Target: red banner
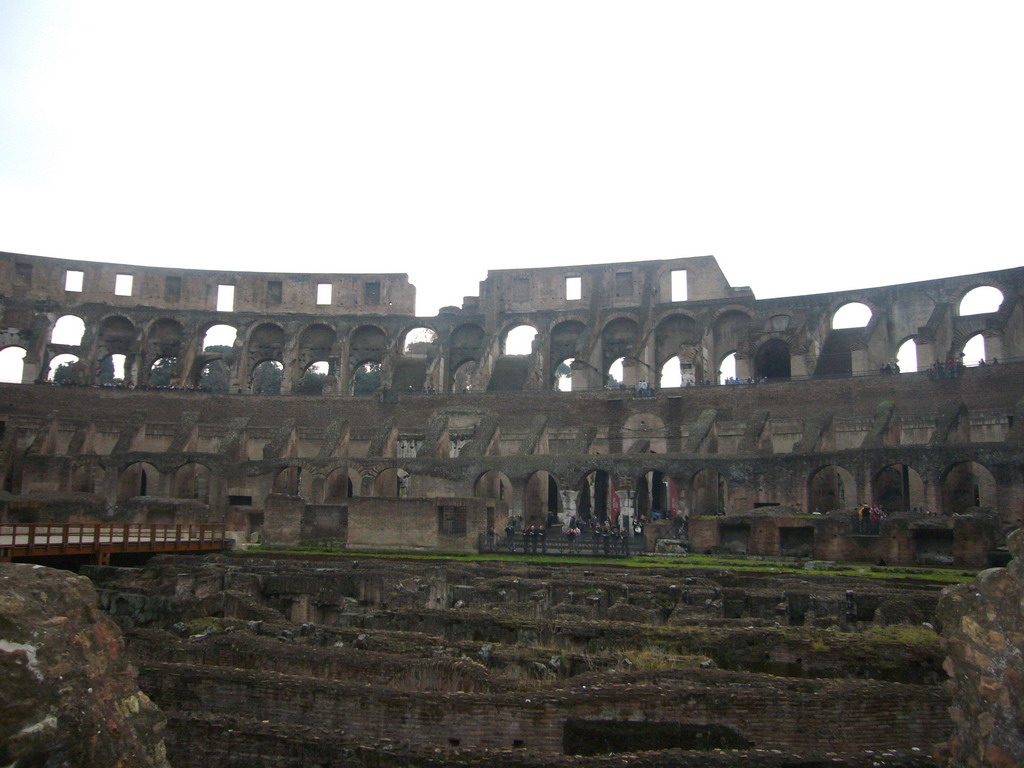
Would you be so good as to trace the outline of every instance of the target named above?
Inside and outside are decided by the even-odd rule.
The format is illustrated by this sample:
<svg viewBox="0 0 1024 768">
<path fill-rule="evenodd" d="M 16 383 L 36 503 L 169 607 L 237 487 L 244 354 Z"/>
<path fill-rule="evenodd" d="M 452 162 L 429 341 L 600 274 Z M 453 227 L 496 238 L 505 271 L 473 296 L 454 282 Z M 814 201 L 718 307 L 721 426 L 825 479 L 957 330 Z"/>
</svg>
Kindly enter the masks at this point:
<svg viewBox="0 0 1024 768">
<path fill-rule="evenodd" d="M 667 480 L 668 505 L 670 516 L 674 519 L 678 511 L 677 490 L 673 480 L 670 476 Z"/>
<path fill-rule="evenodd" d="M 612 525 L 618 525 L 619 516 L 621 511 L 621 503 L 616 491 L 613 480 L 609 477 L 609 497 L 610 521 Z"/>
</svg>

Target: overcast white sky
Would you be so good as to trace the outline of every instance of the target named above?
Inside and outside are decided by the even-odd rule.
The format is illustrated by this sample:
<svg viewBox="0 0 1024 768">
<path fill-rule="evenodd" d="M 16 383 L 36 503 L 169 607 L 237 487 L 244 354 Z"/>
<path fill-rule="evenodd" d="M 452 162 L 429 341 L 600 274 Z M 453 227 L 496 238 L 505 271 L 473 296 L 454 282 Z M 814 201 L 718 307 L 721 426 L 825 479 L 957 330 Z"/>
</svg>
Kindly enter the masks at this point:
<svg viewBox="0 0 1024 768">
<path fill-rule="evenodd" d="M 418 289 L 419 315 L 474 294 L 487 269 L 716 255 L 731 282 L 768 297 L 916 280 L 1024 264 L 1024 2 L 666 2 L 443 2 L 305 2 L 0 0 L 0 250 L 137 264 L 262 271 L 407 272 Z"/>
</svg>

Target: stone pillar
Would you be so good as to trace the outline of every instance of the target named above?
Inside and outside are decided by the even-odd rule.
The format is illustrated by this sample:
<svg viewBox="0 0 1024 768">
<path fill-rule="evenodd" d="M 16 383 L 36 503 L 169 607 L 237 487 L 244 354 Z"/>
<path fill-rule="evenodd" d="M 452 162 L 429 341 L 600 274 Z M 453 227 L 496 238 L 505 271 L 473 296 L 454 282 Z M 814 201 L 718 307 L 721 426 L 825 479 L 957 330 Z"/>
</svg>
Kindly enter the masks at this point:
<svg viewBox="0 0 1024 768">
<path fill-rule="evenodd" d="M 806 350 L 793 350 L 790 357 L 790 361 L 791 369 L 790 373 L 793 378 L 805 377 L 809 376 L 812 369 L 808 364 Z"/>
<path fill-rule="evenodd" d="M 985 357 L 986 363 L 990 363 L 994 357 L 1005 361 L 1009 356 L 1005 354 L 1004 346 L 1003 342 L 1004 338 L 1002 333 L 991 331 L 985 331 L 983 335 L 985 351 Z"/>
<path fill-rule="evenodd" d="M 517 518 L 521 520 L 525 518 L 525 497 L 528 478 L 511 480 L 512 488 L 511 498 L 507 500 L 509 505 L 509 514 L 510 518 Z"/>
<path fill-rule="evenodd" d="M 941 481 L 926 481 L 922 478 L 925 501 L 925 509 L 930 510 L 937 514 L 947 514 L 942 505 Z"/>
<path fill-rule="evenodd" d="M 562 502 L 562 511 L 561 520 L 564 525 L 568 525 L 569 521 L 577 514 L 578 490 L 560 490 Z"/>
<path fill-rule="evenodd" d="M 929 339 L 923 339 L 919 336 L 914 339 L 915 346 L 917 353 L 917 371 L 927 371 L 938 359 L 934 345 Z"/>
<path fill-rule="evenodd" d="M 631 389 L 635 389 L 638 382 L 646 377 L 647 370 L 643 366 L 638 360 L 629 358 L 623 358 L 623 379 L 622 383 Z"/>
<path fill-rule="evenodd" d="M 851 351 L 851 357 L 852 371 L 854 374 L 865 373 L 878 373 L 879 364 L 873 363 L 868 348 L 856 348 Z"/>
<path fill-rule="evenodd" d="M 753 376 L 753 360 L 745 356 L 741 357 L 737 351 L 736 356 L 736 378 L 739 379 L 744 380 Z"/>
</svg>

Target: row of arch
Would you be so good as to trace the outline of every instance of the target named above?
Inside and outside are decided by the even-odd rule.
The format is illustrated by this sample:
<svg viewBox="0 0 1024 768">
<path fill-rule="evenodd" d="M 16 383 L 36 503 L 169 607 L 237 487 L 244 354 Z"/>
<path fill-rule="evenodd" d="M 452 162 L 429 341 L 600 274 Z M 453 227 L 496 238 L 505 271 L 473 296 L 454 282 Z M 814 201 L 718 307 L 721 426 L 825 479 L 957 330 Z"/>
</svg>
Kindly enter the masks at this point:
<svg viewBox="0 0 1024 768">
<path fill-rule="evenodd" d="M 757 378 L 787 378 L 790 374 L 788 359 L 794 355 L 793 316 L 786 314 L 771 314 L 761 335 L 771 334 L 753 347 L 749 335 L 752 318 L 748 310 L 738 308 L 721 310 L 712 321 L 710 345 L 692 315 L 683 313 L 666 315 L 654 329 L 650 349 L 642 350 L 641 326 L 631 316 L 612 317 L 593 338 L 583 320 L 564 320 L 545 332 L 544 344 L 539 344 L 537 329 L 512 319 L 498 333 L 494 350 L 482 326 L 467 322 L 451 330 L 443 350 L 436 331 L 426 326 L 406 328 L 394 339 L 379 325 L 364 324 L 343 335 L 327 323 L 312 323 L 291 340 L 280 323 L 256 323 L 239 343 L 236 327 L 211 322 L 200 328 L 201 342 L 192 343 L 179 320 L 159 317 L 141 329 L 121 314 L 105 317 L 84 349 L 85 322 L 75 315 L 63 315 L 52 325 L 48 358 L 43 361 L 39 379 L 55 380 L 62 365 L 94 360 L 92 366 L 72 373 L 85 384 L 119 380 L 145 385 L 168 379 L 175 385 L 202 387 L 207 382 L 230 379 L 236 390 L 260 391 L 268 363 L 275 370 L 268 378 L 283 382 L 282 391 L 315 391 L 319 388 L 352 393 L 357 372 L 376 374 L 385 385 L 393 378 L 396 390 L 430 385 L 458 391 L 480 378 L 476 366 L 495 357 L 542 357 L 547 380 L 536 385 L 565 389 L 643 379 L 655 386 L 670 387 L 706 381 L 717 383 L 733 374 L 737 351 L 752 359 L 751 374 Z M 847 303 L 832 313 L 831 332 L 819 352 L 817 374 L 849 373 L 852 337 L 836 331 L 869 323 L 872 310 L 864 304 Z M 960 303 L 961 311 L 990 312 L 999 306 L 1003 294 L 986 285 L 968 292 Z M 908 336 L 894 353 L 904 371 L 916 370 L 914 338 Z M 0 361 L 15 365 L 26 356 L 24 348 L 13 345 L 0 352 Z M 969 360 L 984 357 L 984 347 L 964 352 Z M 973 301 L 979 291 L 989 295 L 987 305 Z M 982 336 L 974 334 L 970 342 L 982 346 Z M 694 352 L 701 345 L 711 358 Z"/>
<path fill-rule="evenodd" d="M 561 479 L 544 469 L 533 472 L 518 486 L 501 470 L 484 471 L 473 484 L 473 495 L 502 501 L 519 508 L 526 524 L 545 525 L 560 521 L 566 524 L 571 517 L 602 521 L 615 518 L 618 513 L 648 518 L 671 517 L 681 514 L 718 515 L 729 512 L 730 484 L 728 476 L 713 468 L 702 468 L 683 477 L 649 468 L 628 479 L 628 489 L 617 491 L 613 475 L 599 468 L 585 471 L 574 479 Z M 927 510 L 932 499 L 939 507 L 935 512 L 958 514 L 996 506 L 996 481 L 989 469 L 975 461 L 962 461 L 948 466 L 934 478 L 938 491 L 930 497 L 921 474 L 910 465 L 895 463 L 884 466 L 872 474 L 869 491 L 859 488 L 853 474 L 839 464 L 827 464 L 812 471 L 806 479 L 806 512 L 851 508 L 860 503 L 878 504 L 889 511 Z M 136 496 L 161 495 L 210 503 L 212 470 L 200 463 L 189 462 L 165 474 L 147 462 L 135 462 L 120 470 L 117 480 L 116 500 L 124 501 Z M 408 496 L 412 477 L 403 468 L 388 468 L 375 474 L 362 474 L 355 467 L 342 466 L 325 475 L 315 474 L 309 488 L 312 503 L 341 504 L 354 496 L 400 498 Z M 105 471 L 96 464 L 82 464 L 73 470 L 70 489 L 74 491 L 95 492 L 102 486 Z M 271 493 L 300 495 L 303 467 L 291 466 L 277 471 L 271 486 Z"/>
<path fill-rule="evenodd" d="M 770 339 L 756 351 L 752 372 L 753 378 L 776 380 L 791 378 L 791 350 L 789 344 L 779 339 Z M 200 390 L 229 392 L 231 372 L 229 364 L 221 357 L 203 363 L 189 384 Z M 284 364 L 277 360 L 262 360 L 253 367 L 248 388 L 256 394 L 279 394 L 284 376 Z M 678 355 L 663 362 L 650 384 L 659 388 L 672 388 L 702 383 L 695 379 L 692 370 Z M 381 386 L 380 378 L 381 364 L 374 359 L 357 365 L 348 387 L 348 394 L 370 394 Z M 302 370 L 296 391 L 308 393 L 324 392 L 327 377 L 333 375 L 330 360 L 313 360 Z M 164 387 L 176 384 L 180 359 L 176 356 L 157 357 L 149 366 L 144 381 L 151 386 Z M 17 345 L 0 349 L 0 369 L 3 381 L 21 382 L 26 349 Z M 127 355 L 115 353 L 102 358 L 98 363 L 97 384 L 126 382 Z M 65 380 L 64 371 L 81 359 L 70 352 L 51 357 L 44 379 L 58 384 Z M 969 365 L 987 358 L 983 333 L 977 333 L 966 340 L 956 358 L 961 356 Z M 901 343 L 895 359 L 901 372 L 908 373 L 918 371 L 916 341 L 912 338 Z M 573 391 L 572 368 L 577 358 L 569 357 L 557 362 L 554 372 L 553 388 L 563 391 Z M 724 383 L 736 377 L 736 352 L 732 351 L 723 357 L 716 368 L 715 383 Z M 829 362 L 827 373 L 833 375 L 850 373 L 852 369 L 851 351 L 840 349 Z M 605 384 L 613 385 L 624 381 L 627 358 L 619 357 L 612 361 L 603 373 Z M 460 391 L 468 386 L 476 369 L 476 360 L 463 363 L 455 372 L 453 390 Z"/>
</svg>

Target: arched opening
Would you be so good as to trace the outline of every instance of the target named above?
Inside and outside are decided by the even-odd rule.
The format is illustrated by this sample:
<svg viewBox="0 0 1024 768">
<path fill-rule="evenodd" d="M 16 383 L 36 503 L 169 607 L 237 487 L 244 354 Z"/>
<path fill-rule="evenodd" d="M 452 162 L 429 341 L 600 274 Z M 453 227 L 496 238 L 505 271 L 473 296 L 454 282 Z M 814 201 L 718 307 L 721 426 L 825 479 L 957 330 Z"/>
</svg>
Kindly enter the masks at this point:
<svg viewBox="0 0 1024 768">
<path fill-rule="evenodd" d="M 718 373 L 718 383 L 723 384 L 736 379 L 736 373 L 737 369 L 736 362 L 736 352 L 732 351 L 721 360 L 717 369 Z"/>
<path fill-rule="evenodd" d="M 634 320 L 624 317 L 620 317 L 610 321 L 601 331 L 601 338 L 603 369 L 607 373 L 612 365 L 619 360 L 633 354 L 640 331 L 639 326 Z M 619 382 L 625 381 L 620 377 L 616 377 Z M 632 380 L 626 383 L 633 384 Z"/>
<path fill-rule="evenodd" d="M 208 351 L 219 352 L 227 352 L 231 351 L 237 336 L 237 329 L 231 326 L 223 324 L 220 324 L 209 327 L 204 335 L 202 347 L 204 352 Z"/>
<path fill-rule="evenodd" d="M 402 354 L 395 360 L 392 375 L 392 386 L 395 392 L 433 392 L 439 370 L 435 363 L 439 350 L 438 335 L 432 328 L 416 327 L 405 332 L 401 346 Z"/>
<path fill-rule="evenodd" d="M 472 390 L 473 386 L 472 381 L 478 367 L 477 361 L 469 360 L 463 363 L 456 369 L 453 379 L 453 392 L 467 392 Z"/>
<path fill-rule="evenodd" d="M 294 496 L 299 496 L 299 486 L 302 469 L 300 466 L 289 466 L 279 471 L 275 477 L 272 489 L 272 493 Z"/>
<path fill-rule="evenodd" d="M 572 365 L 576 360 L 573 358 L 568 358 L 558 363 L 554 370 L 554 376 L 555 380 L 554 389 L 565 392 L 572 392 Z"/>
<path fill-rule="evenodd" d="M 876 474 L 873 480 L 873 502 L 888 512 L 895 511 L 903 511 L 924 510 L 926 504 L 923 481 L 917 471 L 905 464 L 893 464 L 885 467 Z"/>
<path fill-rule="evenodd" d="M 770 380 L 788 380 L 791 376 L 791 356 L 789 344 L 781 339 L 773 338 L 765 342 L 758 350 L 754 358 L 754 372 L 756 379 L 766 378 Z"/>
<path fill-rule="evenodd" d="M 521 391 L 527 388 L 535 362 L 533 355 L 537 332 L 534 327 L 527 325 L 519 325 L 505 332 L 500 341 L 501 354 L 494 363 L 487 381 L 486 390 L 496 392 L 508 392 Z"/>
<path fill-rule="evenodd" d="M 351 388 L 352 395 L 360 396 L 371 395 L 381 389 L 381 364 L 376 361 L 368 361 L 362 363 L 357 366 L 352 377 Z"/>
<path fill-rule="evenodd" d="M 99 361 L 98 382 L 102 385 L 110 385 L 123 383 L 126 378 L 125 364 L 127 357 L 123 354 L 110 354 Z"/>
<path fill-rule="evenodd" d="M 150 368 L 148 382 L 150 387 L 159 388 L 166 388 L 174 385 L 175 374 L 177 370 L 178 358 L 174 357 L 162 357 L 154 361 Z"/>
<path fill-rule="evenodd" d="M 718 361 L 718 369 L 723 373 L 716 378 L 720 382 L 725 378 L 735 378 L 737 374 L 734 368 L 731 372 L 727 373 L 724 367 L 725 361 L 731 353 L 735 353 L 740 348 L 745 346 L 750 333 L 751 319 L 745 314 L 736 310 L 730 310 L 721 314 L 713 323 L 712 345 L 709 349 L 710 360 Z M 716 376 L 708 376 L 709 381 L 715 381 Z"/>
<path fill-rule="evenodd" d="M 253 394 L 266 395 L 280 395 L 284 372 L 284 365 L 276 360 L 265 360 L 257 365 L 253 370 L 251 378 L 251 390 Z"/>
<path fill-rule="evenodd" d="M 250 391 L 255 394 L 280 394 L 284 373 L 283 361 L 286 338 L 283 328 L 275 323 L 265 322 L 255 327 L 248 336 L 245 349 L 244 366 L 250 373 Z"/>
<path fill-rule="evenodd" d="M 367 325 L 358 328 L 351 334 L 349 348 L 349 360 L 357 360 L 361 363 L 370 362 L 382 363 L 388 347 L 388 336 L 380 327 Z"/>
<path fill-rule="evenodd" d="M 27 352 L 23 347 L 11 346 L 0 350 L 0 381 L 11 383 L 21 383 L 23 379 L 24 369 L 24 358 Z"/>
<path fill-rule="evenodd" d="M 975 288 L 964 295 L 958 307 L 958 315 L 964 316 L 997 312 L 1002 304 L 1004 297 L 1000 290 L 991 286 L 981 286 Z"/>
<path fill-rule="evenodd" d="M 77 372 L 78 357 L 71 354 L 60 354 L 51 359 L 48 367 L 47 380 L 57 384 L 67 384 L 78 383 Z"/>
<path fill-rule="evenodd" d="M 99 348 L 109 354 L 117 353 L 126 354 L 132 350 L 132 346 L 135 339 L 136 331 L 134 324 L 126 318 L 121 316 L 112 316 L 104 319 L 100 325 L 99 335 Z"/>
<path fill-rule="evenodd" d="M 299 347 L 300 357 L 306 361 L 325 359 L 331 356 L 337 340 L 337 335 L 334 329 L 328 325 L 321 323 L 316 323 L 303 329 L 299 337 Z"/>
<path fill-rule="evenodd" d="M 555 325 L 551 330 L 550 334 L 551 354 L 553 358 L 574 357 L 579 351 L 579 343 L 586 333 L 586 327 L 582 322 L 574 320 L 568 320 Z"/>
<path fill-rule="evenodd" d="M 659 376 L 658 388 L 672 388 L 681 387 L 683 384 L 681 361 L 679 357 L 675 356 L 668 359 L 662 366 Z"/>
<path fill-rule="evenodd" d="M 533 345 L 537 335 L 537 329 L 529 325 L 520 325 L 513 328 L 506 333 L 502 345 L 502 354 L 509 355 L 529 355 L 533 353 Z"/>
<path fill-rule="evenodd" d="M 409 481 L 410 477 L 409 473 L 402 469 L 389 468 L 380 472 L 374 480 L 373 495 L 377 497 L 392 498 L 403 498 L 408 495 Z"/>
<path fill-rule="evenodd" d="M 654 333 L 655 349 L 655 359 L 661 361 L 677 360 L 676 366 L 669 375 L 665 383 L 660 383 L 660 379 L 665 379 L 664 363 L 659 372 L 659 387 L 676 387 L 684 385 L 681 365 L 680 354 L 685 349 L 699 342 L 695 319 L 688 316 L 675 314 L 665 317 L 657 325 Z"/>
<path fill-rule="evenodd" d="M 152 495 L 156 490 L 156 482 L 158 475 L 158 471 L 153 465 L 142 462 L 137 462 L 127 466 L 121 473 L 118 480 L 117 501 L 126 501 L 134 497 Z"/>
<path fill-rule="evenodd" d="M 160 318 L 150 325 L 146 339 L 147 349 L 150 354 L 156 357 L 163 357 L 178 356 L 181 352 L 182 341 L 184 336 L 184 329 L 178 321 L 168 318 Z"/>
<path fill-rule="evenodd" d="M 691 482 L 690 495 L 690 508 L 693 515 L 704 516 L 724 515 L 726 511 L 726 478 L 720 473 L 712 469 L 702 469 L 695 474 Z"/>
<path fill-rule="evenodd" d="M 524 503 L 524 514 L 523 523 L 524 527 L 530 525 L 541 526 L 545 528 L 557 523 L 559 507 L 559 496 L 557 484 L 550 473 L 543 471 L 536 471 L 527 482 Z"/>
<path fill-rule="evenodd" d="M 173 494 L 175 498 L 194 499 L 205 504 L 209 502 L 210 482 L 211 471 L 202 464 L 191 462 L 180 467 L 175 473 L 173 483 Z"/>
<path fill-rule="evenodd" d="M 324 504 L 339 504 L 354 496 L 354 491 L 356 486 L 347 468 L 341 467 L 331 472 L 326 479 L 324 489 Z"/>
<path fill-rule="evenodd" d="M 899 367 L 900 372 L 905 373 L 915 372 L 918 370 L 917 357 L 917 348 L 915 340 L 911 337 L 902 343 L 897 350 L 896 362 Z"/>
<path fill-rule="evenodd" d="M 659 519 L 673 517 L 675 510 L 672 497 L 674 485 L 668 475 L 653 469 L 638 477 L 635 486 L 634 512 L 637 518 L 648 519 Z"/>
<path fill-rule="evenodd" d="M 946 473 L 942 486 L 944 512 L 948 514 L 964 514 L 984 508 L 994 509 L 996 505 L 996 486 L 994 478 L 987 468 L 977 462 L 967 461 L 953 465 Z"/>
<path fill-rule="evenodd" d="M 868 325 L 872 316 L 872 311 L 867 305 L 857 302 L 852 302 L 841 306 L 833 315 L 831 325 L 833 330 L 856 328 L 862 328 Z"/>
<path fill-rule="evenodd" d="M 196 386 L 200 391 L 215 393 L 224 393 L 229 392 L 231 372 L 227 364 L 222 360 L 217 359 L 205 364 L 200 371 Z"/>
<path fill-rule="evenodd" d="M 51 332 L 50 343 L 57 344 L 75 346 L 80 345 L 85 329 L 85 322 L 80 318 L 73 315 L 64 315 L 57 319 Z"/>
<path fill-rule="evenodd" d="M 413 328 L 406 332 L 403 340 L 402 351 L 402 355 L 409 355 L 432 356 L 436 351 L 438 343 L 438 336 L 435 330 L 425 327 Z"/>
<path fill-rule="evenodd" d="M 495 470 L 490 470 L 479 477 L 474 486 L 474 496 L 484 498 L 493 499 L 500 502 L 510 503 L 512 495 L 512 484 L 508 477 L 502 472 Z"/>
<path fill-rule="evenodd" d="M 599 523 L 609 520 L 612 506 L 610 496 L 612 484 L 609 474 L 601 469 L 590 472 L 583 477 L 578 487 L 577 506 L 577 516 L 582 520 Z"/>
<path fill-rule="evenodd" d="M 303 376 L 298 385 L 297 392 L 304 394 L 322 394 L 328 380 L 328 376 L 330 367 L 328 362 L 322 360 L 311 363 L 305 370 Z"/>
<path fill-rule="evenodd" d="M 807 488 L 808 500 L 807 511 L 827 512 L 842 509 L 853 506 L 856 502 L 856 490 L 854 481 L 850 472 L 836 465 L 829 464 L 818 469 L 809 476 Z"/>
<path fill-rule="evenodd" d="M 463 366 L 470 362 L 476 362 L 481 356 L 484 334 L 483 329 L 474 324 L 466 324 L 459 327 L 452 332 L 450 339 L 449 368 L 451 379 L 451 391 L 458 392 L 465 391 L 470 382 L 467 377 L 475 372 L 475 368 L 463 370 Z M 463 373 L 460 381 L 459 372 Z"/>
<path fill-rule="evenodd" d="M 607 387 L 612 388 L 619 388 L 625 386 L 624 382 L 625 372 L 624 365 L 625 361 L 625 357 L 619 357 L 610 364 L 607 370 L 605 378 Z"/>
<path fill-rule="evenodd" d="M 963 360 L 965 366 L 975 366 L 981 363 L 987 362 L 986 357 L 986 349 L 984 337 L 982 333 L 977 333 L 969 338 L 962 348 Z"/>
</svg>

